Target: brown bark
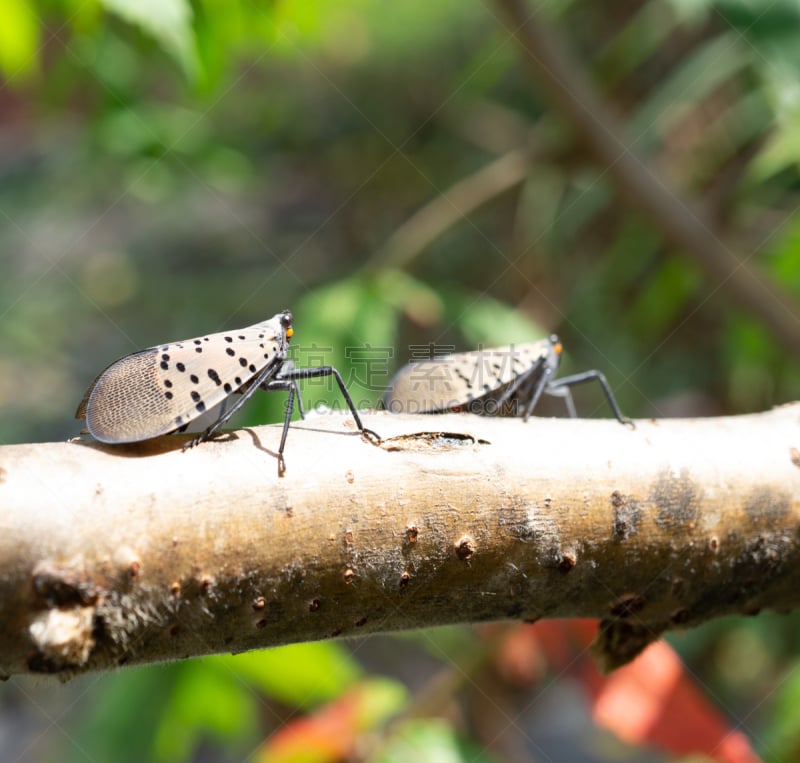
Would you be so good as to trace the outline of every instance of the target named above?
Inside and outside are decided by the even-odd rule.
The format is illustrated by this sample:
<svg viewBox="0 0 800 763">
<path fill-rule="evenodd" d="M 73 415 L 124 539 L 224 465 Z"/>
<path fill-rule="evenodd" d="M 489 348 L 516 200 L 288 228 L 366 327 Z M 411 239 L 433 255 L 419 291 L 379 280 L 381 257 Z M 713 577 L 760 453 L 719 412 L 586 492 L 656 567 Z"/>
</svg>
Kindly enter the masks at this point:
<svg viewBox="0 0 800 763">
<path fill-rule="evenodd" d="M 274 452 L 281 431 L 275 426 L 241 430 L 182 453 L 183 436 L 170 436 L 137 445 L 104 447 L 87 437 L 71 442 L 0 447 L 0 672 L 47 672 L 67 676 L 83 671 L 310 640 L 453 623 L 549 617 L 601 617 L 606 624 L 597 649 L 607 667 L 623 663 L 667 628 L 692 626 L 719 615 L 791 609 L 800 601 L 800 403 L 761 414 L 717 419 L 639 421 L 634 432 L 612 420 L 488 419 L 468 415 L 404 416 L 365 413 L 365 424 L 385 437 L 381 448 L 361 440 L 347 415 L 331 414 L 293 424 L 287 444 L 285 477 L 279 479 Z"/>
</svg>

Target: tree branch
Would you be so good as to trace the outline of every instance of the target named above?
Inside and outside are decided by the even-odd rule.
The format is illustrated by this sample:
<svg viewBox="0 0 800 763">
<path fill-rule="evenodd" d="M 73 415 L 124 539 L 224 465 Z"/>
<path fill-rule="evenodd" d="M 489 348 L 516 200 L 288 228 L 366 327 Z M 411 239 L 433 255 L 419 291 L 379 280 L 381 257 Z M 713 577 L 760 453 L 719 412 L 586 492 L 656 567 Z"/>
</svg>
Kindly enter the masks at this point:
<svg viewBox="0 0 800 763">
<path fill-rule="evenodd" d="M 168 436 L 134 446 L 104 446 L 86 437 L 69 442 L 0 447 L 0 673 L 48 672 L 68 676 L 79 672 L 219 652 L 232 652 L 300 641 L 486 620 L 593 616 L 606 621 L 598 650 L 607 667 L 623 663 L 667 628 L 694 625 L 719 615 L 796 607 L 800 598 L 800 403 L 766 413 L 720 419 L 639 421 L 634 432 L 612 420 L 490 419 L 467 415 L 413 416 L 365 413 L 365 423 L 386 438 L 379 448 L 359 438 L 349 417 L 335 412 L 293 424 L 287 444 L 287 476 L 276 477 L 277 426 L 241 430 L 182 453 L 183 436 Z"/>
</svg>

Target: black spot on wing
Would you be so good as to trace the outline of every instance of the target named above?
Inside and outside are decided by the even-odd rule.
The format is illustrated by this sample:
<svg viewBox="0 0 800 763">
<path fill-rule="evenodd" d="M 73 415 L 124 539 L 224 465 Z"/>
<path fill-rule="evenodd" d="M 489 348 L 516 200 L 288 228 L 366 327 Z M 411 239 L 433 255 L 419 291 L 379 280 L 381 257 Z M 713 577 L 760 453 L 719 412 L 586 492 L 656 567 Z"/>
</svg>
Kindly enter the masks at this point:
<svg viewBox="0 0 800 763">
<path fill-rule="evenodd" d="M 207 373 L 209 378 L 219 387 L 222 383 L 221 378 L 215 369 L 208 369 Z"/>
</svg>

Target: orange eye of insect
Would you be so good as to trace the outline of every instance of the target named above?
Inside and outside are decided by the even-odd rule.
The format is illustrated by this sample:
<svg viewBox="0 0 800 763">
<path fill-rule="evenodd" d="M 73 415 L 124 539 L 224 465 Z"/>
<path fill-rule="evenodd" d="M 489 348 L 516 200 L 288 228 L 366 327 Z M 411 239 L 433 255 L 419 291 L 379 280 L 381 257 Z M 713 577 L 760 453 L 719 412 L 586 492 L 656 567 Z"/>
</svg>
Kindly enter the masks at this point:
<svg viewBox="0 0 800 763">
<path fill-rule="evenodd" d="M 291 338 L 292 337 L 294 332 L 292 327 L 288 327 L 286 331 L 286 334 L 287 338 Z"/>
<path fill-rule="evenodd" d="M 563 349 L 563 345 L 559 342 L 558 342 L 553 346 L 554 352 L 558 355 L 562 354 Z"/>
</svg>

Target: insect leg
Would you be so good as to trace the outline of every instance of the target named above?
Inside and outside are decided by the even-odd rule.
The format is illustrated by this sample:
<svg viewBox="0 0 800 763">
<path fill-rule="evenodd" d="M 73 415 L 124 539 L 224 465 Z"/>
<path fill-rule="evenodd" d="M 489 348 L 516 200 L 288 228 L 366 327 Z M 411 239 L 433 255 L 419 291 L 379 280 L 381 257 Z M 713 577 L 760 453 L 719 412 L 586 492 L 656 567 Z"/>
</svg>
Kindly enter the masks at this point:
<svg viewBox="0 0 800 763">
<path fill-rule="evenodd" d="M 283 476 L 286 468 L 283 454 L 294 406 L 297 385 L 295 381 L 294 383 L 288 385 L 288 397 L 286 405 L 286 409 L 283 428 L 280 442 L 278 450 L 278 472 L 279 476 Z"/>
<path fill-rule="evenodd" d="M 287 371 L 281 371 L 276 381 L 295 381 L 305 379 L 333 376 L 336 381 L 360 432 L 376 444 L 381 442 L 380 436 L 373 431 L 364 427 L 350 395 L 338 370 L 331 366 L 321 366 L 310 368 L 291 368 Z"/>
<path fill-rule="evenodd" d="M 301 419 L 305 419 L 305 408 L 300 390 L 296 380 L 290 381 L 293 386 L 299 413 Z M 269 380 L 261 385 L 261 388 L 267 391 L 272 390 L 286 390 L 289 388 L 285 385 L 281 385 L 278 380 Z M 295 370 L 295 366 L 294 362 L 290 360 L 286 360 L 277 376 L 284 377 L 288 373 Z"/>
<path fill-rule="evenodd" d="M 604 375 L 599 370 L 590 370 L 585 372 L 557 379 L 549 382 L 547 386 L 551 389 L 556 389 L 564 387 L 568 388 L 576 385 L 593 381 L 597 381 L 600 385 L 602 389 L 610 408 L 619 422 L 627 426 L 634 427 L 633 422 L 622 414 Z"/>
<path fill-rule="evenodd" d="M 185 444 L 182 448 L 185 450 L 207 440 L 225 424 L 260 387 L 269 379 L 277 373 L 281 366 L 281 360 L 276 357 L 260 372 L 249 386 L 241 395 L 241 396 L 231 408 L 221 414 L 217 420 L 196 437 Z"/>
<path fill-rule="evenodd" d="M 577 413 L 572 395 L 569 386 L 555 387 L 552 384 L 544 389 L 544 394 L 554 397 L 559 397 L 564 399 L 568 415 L 571 418 L 577 418 Z"/>
<path fill-rule="evenodd" d="M 545 364 L 541 375 L 536 380 L 535 385 L 532 389 L 532 393 L 522 420 L 527 421 L 533 411 L 546 387 L 551 383 L 550 380 L 555 370 L 553 366 L 549 364 Z"/>
</svg>

